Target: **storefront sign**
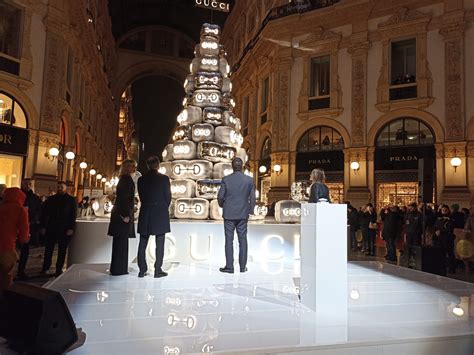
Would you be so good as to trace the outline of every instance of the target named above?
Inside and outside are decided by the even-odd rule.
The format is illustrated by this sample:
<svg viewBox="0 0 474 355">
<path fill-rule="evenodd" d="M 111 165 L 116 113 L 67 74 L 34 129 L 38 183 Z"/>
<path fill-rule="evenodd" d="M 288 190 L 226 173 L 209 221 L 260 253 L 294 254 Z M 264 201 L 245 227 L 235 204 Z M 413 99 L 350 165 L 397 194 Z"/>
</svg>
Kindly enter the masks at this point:
<svg viewBox="0 0 474 355">
<path fill-rule="evenodd" d="M 418 147 L 384 148 L 377 148 L 375 154 L 375 170 L 418 170 L 418 161 L 422 158 L 435 160 L 435 152 L 434 147 Z"/>
<path fill-rule="evenodd" d="M 207 0 L 195 0 L 195 6 L 224 12 L 228 12 L 230 11 L 230 7 L 229 3 L 223 2 L 225 1 Z"/>
<path fill-rule="evenodd" d="M 330 151 L 326 152 L 318 152 L 298 153 L 296 160 L 296 172 L 309 172 L 316 168 L 324 169 L 322 170 L 327 171 L 344 171 L 344 155 L 342 151 Z"/>
<path fill-rule="evenodd" d="M 28 130 L 19 128 L 13 126 L 0 124 L 0 153 L 4 153 L 18 155 L 27 155 L 28 143 Z"/>
</svg>

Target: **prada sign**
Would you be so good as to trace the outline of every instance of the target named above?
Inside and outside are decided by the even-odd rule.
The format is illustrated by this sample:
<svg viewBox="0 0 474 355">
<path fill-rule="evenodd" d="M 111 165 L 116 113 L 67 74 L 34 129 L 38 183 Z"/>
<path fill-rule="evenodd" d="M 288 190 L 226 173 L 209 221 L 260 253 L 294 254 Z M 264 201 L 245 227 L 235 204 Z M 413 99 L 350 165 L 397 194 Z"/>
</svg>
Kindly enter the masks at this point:
<svg viewBox="0 0 474 355">
<path fill-rule="evenodd" d="M 296 172 L 310 172 L 316 168 L 320 168 L 326 171 L 344 171 L 344 155 L 342 151 L 330 151 L 326 152 L 318 152 L 298 153 L 296 159 Z"/>
<path fill-rule="evenodd" d="M 229 3 L 223 1 L 211 0 L 195 0 L 195 6 L 204 8 L 214 10 L 225 12 L 229 12 L 230 11 L 230 7 Z"/>
<path fill-rule="evenodd" d="M 377 148 L 375 154 L 375 170 L 418 170 L 418 161 L 420 158 L 435 160 L 435 152 L 434 147 L 430 146 L 431 147 L 414 147 L 392 148 Z"/>
<path fill-rule="evenodd" d="M 8 125 L 0 124 L 0 153 L 4 153 L 18 155 L 27 155 L 28 143 L 28 130 Z"/>
</svg>

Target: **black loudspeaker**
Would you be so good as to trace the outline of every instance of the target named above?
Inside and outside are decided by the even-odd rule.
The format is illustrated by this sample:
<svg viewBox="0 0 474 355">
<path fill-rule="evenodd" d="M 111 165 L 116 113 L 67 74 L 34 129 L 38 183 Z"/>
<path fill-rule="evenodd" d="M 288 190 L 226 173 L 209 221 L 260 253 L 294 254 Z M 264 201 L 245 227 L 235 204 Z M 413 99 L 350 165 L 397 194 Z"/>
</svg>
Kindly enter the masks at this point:
<svg viewBox="0 0 474 355">
<path fill-rule="evenodd" d="M 78 340 L 75 324 L 64 300 L 59 292 L 24 283 L 18 282 L 4 292 L 5 317 L 5 326 L 0 335 L 8 340 L 10 347 L 18 352 L 36 354 L 62 354 Z"/>
<path fill-rule="evenodd" d="M 419 196 L 422 202 L 427 203 L 433 203 L 434 174 L 434 160 L 432 159 L 420 158 L 418 161 L 418 176 L 419 192 Z"/>
</svg>

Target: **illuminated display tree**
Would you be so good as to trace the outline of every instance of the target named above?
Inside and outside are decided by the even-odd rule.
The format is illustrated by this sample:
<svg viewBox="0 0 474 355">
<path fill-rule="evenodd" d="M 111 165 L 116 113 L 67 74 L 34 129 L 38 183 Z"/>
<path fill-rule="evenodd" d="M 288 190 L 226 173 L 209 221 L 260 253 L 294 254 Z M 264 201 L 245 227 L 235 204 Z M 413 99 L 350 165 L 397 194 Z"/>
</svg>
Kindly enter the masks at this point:
<svg viewBox="0 0 474 355">
<path fill-rule="evenodd" d="M 222 178 L 232 172 L 231 162 L 234 157 L 240 157 L 245 163 L 248 159 L 245 150 L 241 148 L 243 138 L 240 132 L 241 126 L 240 121 L 233 112 L 235 104 L 231 96 L 232 85 L 229 76 L 229 67 L 224 49 L 220 42 L 221 29 L 218 25 L 204 24 L 201 30 L 200 41 L 195 50 L 195 56 L 190 66 L 190 72 L 184 84 L 186 95 L 183 102 L 183 109 L 177 118 L 178 124 L 173 136 L 173 144 L 168 144 L 163 152 L 163 162 L 160 166 L 160 171 L 170 177 L 173 201 L 170 212 L 175 218 L 186 219 L 221 219 L 217 201 L 217 194 Z"/>
</svg>

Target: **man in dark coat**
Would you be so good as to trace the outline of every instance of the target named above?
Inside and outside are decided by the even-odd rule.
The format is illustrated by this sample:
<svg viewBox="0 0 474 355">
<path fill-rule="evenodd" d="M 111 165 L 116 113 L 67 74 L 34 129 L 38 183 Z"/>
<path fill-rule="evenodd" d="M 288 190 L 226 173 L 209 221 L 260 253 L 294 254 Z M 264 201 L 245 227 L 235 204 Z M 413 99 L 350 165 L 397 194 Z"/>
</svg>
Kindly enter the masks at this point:
<svg viewBox="0 0 474 355">
<path fill-rule="evenodd" d="M 249 215 L 253 213 L 255 206 L 255 187 L 252 178 L 246 175 L 242 172 L 243 162 L 240 158 L 234 158 L 232 162 L 233 173 L 223 178 L 221 186 L 218 193 L 218 204 L 223 208 L 223 212 L 225 236 L 225 247 L 226 263 L 225 267 L 219 269 L 221 272 L 234 273 L 234 267 L 233 247 L 234 231 L 237 231 L 239 243 L 239 258 L 240 272 L 246 272 L 247 254 L 247 226 Z"/>
<path fill-rule="evenodd" d="M 351 205 L 349 204 L 347 208 L 348 208 L 347 215 L 347 222 L 350 227 L 351 244 L 351 248 L 352 252 L 357 250 L 357 246 L 356 233 L 359 228 L 359 214 L 355 208 Z"/>
<path fill-rule="evenodd" d="M 25 272 L 27 262 L 29 255 L 29 251 L 30 243 L 31 242 L 36 243 L 38 242 L 38 227 L 40 219 L 41 207 L 42 202 L 40 198 L 34 193 L 32 188 L 33 182 L 31 179 L 23 179 L 21 186 L 21 190 L 25 193 L 26 197 L 24 206 L 28 209 L 28 217 L 30 236 L 30 242 L 26 243 L 20 246 L 20 256 L 18 266 L 18 271 L 17 276 L 19 279 L 26 280 L 28 277 Z"/>
<path fill-rule="evenodd" d="M 152 156 L 147 159 L 148 172 L 138 179 L 138 191 L 141 203 L 138 224 L 138 231 L 140 238 L 138 253 L 139 277 L 144 277 L 147 271 L 146 257 L 145 253 L 150 235 L 155 235 L 156 241 L 156 256 L 154 277 L 157 278 L 169 275 L 162 270 L 164 252 L 165 234 L 170 232 L 169 208 L 171 201 L 171 194 L 170 181 L 168 177 L 158 172 L 160 161 L 157 156 Z"/>
<path fill-rule="evenodd" d="M 66 188 L 66 183 L 60 180 L 57 187 L 57 193 L 46 200 L 41 211 L 41 234 L 46 235 L 45 242 L 45 252 L 43 265 L 41 274 L 46 274 L 50 267 L 52 262 L 52 257 L 56 242 L 58 245 L 58 254 L 56 266 L 56 271 L 55 275 L 59 276 L 62 272 L 66 256 L 67 249 L 70 239 L 74 233 L 77 210 L 77 204 L 75 198 L 67 193 Z"/>
<path fill-rule="evenodd" d="M 389 208 L 385 215 L 383 225 L 382 236 L 385 241 L 387 245 L 387 260 L 391 262 L 397 262 L 396 249 L 396 240 L 400 237 L 401 233 L 402 223 L 403 221 L 400 216 L 400 211 L 397 205 Z"/>
<path fill-rule="evenodd" d="M 408 211 L 406 216 L 407 236 L 407 244 L 410 246 L 417 246 L 421 245 L 421 239 L 423 231 L 423 218 L 422 214 L 418 211 L 418 207 L 416 203 L 412 203 L 412 204 L 408 206 Z"/>
</svg>

